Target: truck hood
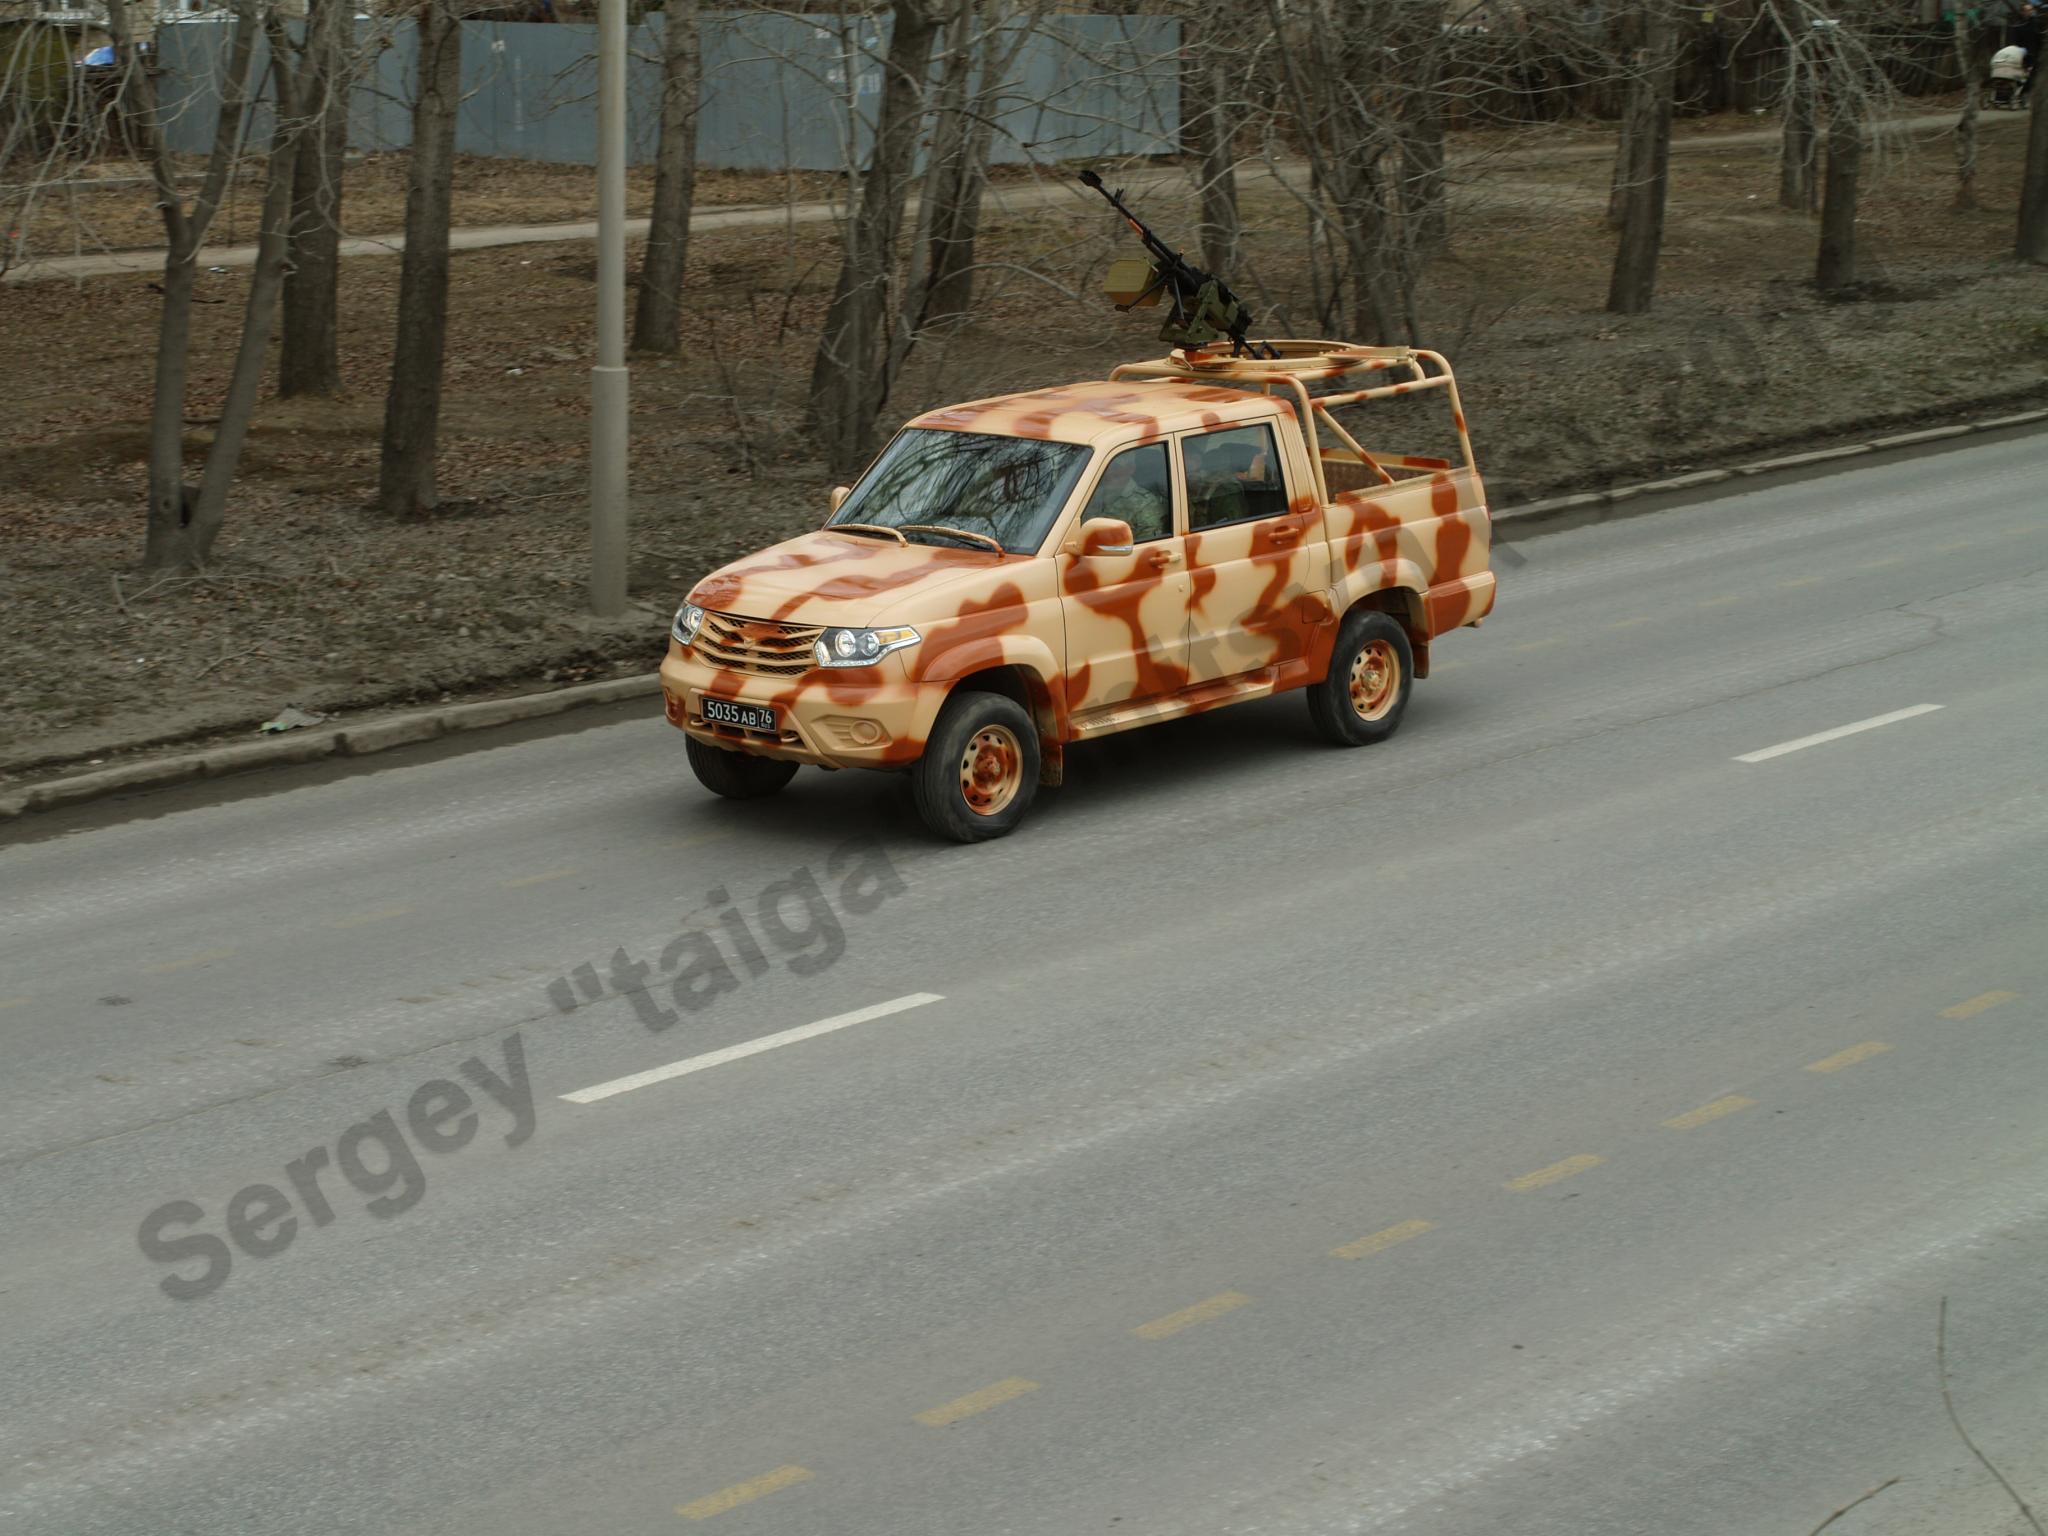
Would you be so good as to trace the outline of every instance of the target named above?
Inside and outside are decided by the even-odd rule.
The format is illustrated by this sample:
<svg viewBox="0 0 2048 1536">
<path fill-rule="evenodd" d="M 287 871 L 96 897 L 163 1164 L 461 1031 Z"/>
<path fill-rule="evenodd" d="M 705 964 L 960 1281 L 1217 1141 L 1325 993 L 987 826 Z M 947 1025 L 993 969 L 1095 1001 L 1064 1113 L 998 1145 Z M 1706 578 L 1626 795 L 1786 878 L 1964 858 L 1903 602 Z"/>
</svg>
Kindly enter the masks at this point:
<svg viewBox="0 0 2048 1536">
<path fill-rule="evenodd" d="M 698 583 L 687 600 L 713 611 L 778 622 L 856 627 L 870 625 L 887 610 L 893 619 L 916 623 L 928 594 L 1029 556 L 997 555 L 992 551 L 922 544 L 901 545 L 877 536 L 818 531 L 788 540 L 720 568 Z"/>
</svg>

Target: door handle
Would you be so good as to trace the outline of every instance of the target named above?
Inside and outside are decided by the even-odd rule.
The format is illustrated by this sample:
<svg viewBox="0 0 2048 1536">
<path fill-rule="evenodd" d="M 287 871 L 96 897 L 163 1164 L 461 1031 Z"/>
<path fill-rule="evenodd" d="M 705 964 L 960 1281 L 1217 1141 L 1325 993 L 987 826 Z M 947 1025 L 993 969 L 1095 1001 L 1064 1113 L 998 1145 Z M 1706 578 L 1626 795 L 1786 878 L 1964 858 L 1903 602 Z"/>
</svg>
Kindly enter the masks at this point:
<svg viewBox="0 0 2048 1536">
<path fill-rule="evenodd" d="M 1152 551 L 1148 558 L 1151 565 L 1156 569 L 1160 569 L 1180 563 L 1182 556 L 1178 551 L 1163 549 Z"/>
<path fill-rule="evenodd" d="M 1290 543 L 1300 536 L 1300 528 L 1288 526 L 1281 526 L 1271 530 L 1269 536 L 1272 543 L 1277 544 Z"/>
</svg>

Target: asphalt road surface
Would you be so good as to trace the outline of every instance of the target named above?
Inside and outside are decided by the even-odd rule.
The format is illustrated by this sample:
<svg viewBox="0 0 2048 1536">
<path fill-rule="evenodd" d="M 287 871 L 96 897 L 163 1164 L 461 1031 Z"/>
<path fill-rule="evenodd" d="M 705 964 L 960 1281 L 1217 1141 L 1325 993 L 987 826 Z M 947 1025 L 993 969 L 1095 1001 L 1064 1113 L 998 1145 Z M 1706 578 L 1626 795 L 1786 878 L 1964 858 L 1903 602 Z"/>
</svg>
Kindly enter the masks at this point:
<svg viewBox="0 0 2048 1536">
<path fill-rule="evenodd" d="M 1946 1412 L 2036 1508 L 2048 1506 L 2048 526 L 2038 436 L 1935 454 L 1525 542 L 1486 628 L 1449 637 L 1393 742 L 1348 753 L 1315 744 L 1298 697 L 1268 701 L 1092 746 L 1014 838 L 972 849 L 929 842 L 895 779 L 805 772 L 778 801 L 733 806 L 698 790 L 673 730 L 644 715 L 351 773 L 300 770 L 25 824 L 0 853 L 0 1530 L 42 1533 L 657 1533 L 689 1528 L 811 1536 L 1085 1532 L 1801 1536 L 1872 1488 L 1830 1536 L 2005 1536 L 2028 1528 Z"/>
</svg>

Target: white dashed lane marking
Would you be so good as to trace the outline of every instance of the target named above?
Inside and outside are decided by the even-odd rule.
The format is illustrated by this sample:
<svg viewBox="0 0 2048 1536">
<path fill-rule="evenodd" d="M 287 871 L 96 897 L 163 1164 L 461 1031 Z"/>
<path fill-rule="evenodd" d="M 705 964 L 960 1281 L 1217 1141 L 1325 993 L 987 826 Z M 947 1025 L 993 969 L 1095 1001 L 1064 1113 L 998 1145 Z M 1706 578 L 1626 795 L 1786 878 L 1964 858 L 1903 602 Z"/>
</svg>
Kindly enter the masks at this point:
<svg viewBox="0 0 2048 1536">
<path fill-rule="evenodd" d="M 903 1011 L 943 1000 L 942 995 L 919 993 L 906 996 L 614 1080 L 559 1096 L 570 1103 L 587 1104 L 663 1081 L 704 1070 Z"/>
</svg>

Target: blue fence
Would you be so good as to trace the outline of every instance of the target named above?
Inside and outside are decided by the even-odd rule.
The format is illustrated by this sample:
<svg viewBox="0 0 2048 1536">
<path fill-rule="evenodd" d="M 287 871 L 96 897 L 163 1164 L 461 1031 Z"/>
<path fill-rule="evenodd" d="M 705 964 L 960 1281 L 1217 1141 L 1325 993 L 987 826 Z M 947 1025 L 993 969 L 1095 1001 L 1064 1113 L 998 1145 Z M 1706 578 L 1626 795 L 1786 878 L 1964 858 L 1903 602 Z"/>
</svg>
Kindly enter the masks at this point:
<svg viewBox="0 0 2048 1536">
<path fill-rule="evenodd" d="M 705 168 L 834 170 L 865 150 L 879 91 L 888 32 L 886 18 L 708 12 L 701 21 L 704 84 L 698 126 L 698 163 Z M 1179 140 L 1179 24 L 1165 17 L 1088 15 L 1048 18 L 1025 40 L 995 105 L 992 158 L 1002 162 L 1173 152 Z M 457 149 L 464 154 L 574 164 L 595 163 L 595 28 L 584 24 L 463 23 L 463 94 Z M 164 25 L 157 33 L 167 134 L 176 152 L 203 153 L 212 142 L 230 23 Z M 400 149 L 408 145 L 417 53 L 411 23 L 358 22 L 359 56 L 366 60 L 351 101 L 350 146 L 361 151 Z M 629 153 L 637 163 L 652 159 L 658 132 L 662 14 L 636 27 L 629 42 Z M 247 140 L 258 144 L 269 134 L 268 109 L 258 106 L 245 127 Z M 268 68 L 260 47 L 255 69 Z"/>
</svg>

